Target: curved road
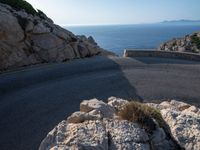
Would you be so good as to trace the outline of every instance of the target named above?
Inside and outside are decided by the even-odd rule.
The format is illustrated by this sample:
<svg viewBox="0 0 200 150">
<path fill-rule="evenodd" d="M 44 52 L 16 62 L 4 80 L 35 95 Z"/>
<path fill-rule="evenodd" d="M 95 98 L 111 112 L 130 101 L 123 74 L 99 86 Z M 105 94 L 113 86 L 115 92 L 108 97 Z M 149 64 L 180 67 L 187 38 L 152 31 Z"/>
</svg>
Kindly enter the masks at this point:
<svg viewBox="0 0 200 150">
<path fill-rule="evenodd" d="M 104 100 L 111 96 L 114 96 L 129 99 L 153 101 L 153 100 L 174 99 L 180 100 L 199 105 L 200 101 L 200 62 L 196 62 L 180 60 L 157 58 L 115 58 L 96 57 L 59 64 L 43 65 L 19 71 L 5 73 L 0 75 L 0 144 L 1 150 L 33 150 L 37 149 L 41 141 L 54 126 L 73 112 L 79 110 L 79 103 L 85 99 L 90 99 L 95 97 Z"/>
</svg>

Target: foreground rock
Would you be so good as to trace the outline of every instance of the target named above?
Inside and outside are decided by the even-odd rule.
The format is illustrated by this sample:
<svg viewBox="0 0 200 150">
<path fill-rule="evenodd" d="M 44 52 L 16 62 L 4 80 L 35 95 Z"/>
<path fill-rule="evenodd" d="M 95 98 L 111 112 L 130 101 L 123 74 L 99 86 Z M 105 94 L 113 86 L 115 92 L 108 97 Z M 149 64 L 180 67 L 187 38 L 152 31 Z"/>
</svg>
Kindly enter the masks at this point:
<svg viewBox="0 0 200 150">
<path fill-rule="evenodd" d="M 162 116 L 169 126 L 171 131 L 172 136 L 173 136 L 180 146 L 188 150 L 199 150 L 200 148 L 200 109 L 196 107 L 185 103 L 172 100 L 171 102 L 162 102 L 161 104 L 157 105 L 153 104 L 154 106 L 155 107 L 161 110 L 161 112 Z"/>
<path fill-rule="evenodd" d="M 188 52 L 196 53 L 200 53 L 200 32 L 195 33 L 190 35 L 185 36 L 184 38 L 174 39 L 165 43 L 161 44 L 159 48 L 158 48 L 159 50 L 170 51 Z"/>
<path fill-rule="evenodd" d="M 97 55 L 103 55 L 107 52 L 100 48 L 91 36 L 88 38 L 84 36 L 76 36 L 72 33 L 64 29 L 59 26 L 54 24 L 52 20 L 47 17 L 43 14 L 39 16 L 30 14 L 22 10 L 17 10 L 7 5 L 0 3 L 0 71 L 19 67 L 24 66 L 42 63 L 53 62 L 61 62 L 74 59 L 87 57 Z"/>
<path fill-rule="evenodd" d="M 164 150 L 173 150 L 180 149 L 184 148 L 188 150 L 196 150 L 200 149 L 200 110 L 194 106 L 173 100 L 169 102 L 166 101 L 160 104 L 153 104 L 151 103 L 145 104 L 153 108 L 159 109 L 164 121 L 168 124 L 169 128 L 167 127 L 160 126 L 158 122 L 155 119 L 156 129 L 151 132 L 146 131 L 141 125 L 136 122 L 130 122 L 130 121 L 121 119 L 118 115 L 118 111 L 125 106 L 129 104 L 129 102 L 125 100 L 112 97 L 110 97 L 107 103 L 94 99 L 87 101 L 83 101 L 80 105 L 80 112 L 76 112 L 71 115 L 68 119 L 63 121 L 56 126 L 47 136 L 42 142 L 40 146 L 39 150 L 71 150 L 75 149 L 104 150 L 119 150 L 123 149 L 130 150 Z"/>
</svg>

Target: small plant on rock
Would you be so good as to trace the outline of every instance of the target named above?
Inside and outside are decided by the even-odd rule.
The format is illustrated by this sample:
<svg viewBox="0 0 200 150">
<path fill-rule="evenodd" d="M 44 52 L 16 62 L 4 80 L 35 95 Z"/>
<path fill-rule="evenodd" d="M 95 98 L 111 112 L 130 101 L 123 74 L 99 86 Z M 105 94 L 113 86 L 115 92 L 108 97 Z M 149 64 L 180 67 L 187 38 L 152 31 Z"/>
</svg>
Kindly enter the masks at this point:
<svg viewBox="0 0 200 150">
<path fill-rule="evenodd" d="M 164 121 L 159 111 L 159 110 L 153 108 L 147 105 L 137 102 L 133 102 L 135 101 L 131 102 L 130 102 L 122 107 L 118 112 L 118 117 L 119 115 L 120 119 L 126 120 L 137 123 L 148 132 L 151 133 L 156 129 L 156 124 L 153 119 L 155 119 L 162 128 L 164 125 Z"/>
</svg>

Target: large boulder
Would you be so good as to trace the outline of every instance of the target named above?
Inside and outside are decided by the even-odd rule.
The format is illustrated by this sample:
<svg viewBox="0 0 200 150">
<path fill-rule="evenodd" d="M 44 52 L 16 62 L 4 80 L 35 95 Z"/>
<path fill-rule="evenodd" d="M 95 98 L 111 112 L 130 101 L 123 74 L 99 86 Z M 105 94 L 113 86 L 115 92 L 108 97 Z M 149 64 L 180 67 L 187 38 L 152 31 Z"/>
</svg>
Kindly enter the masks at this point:
<svg viewBox="0 0 200 150">
<path fill-rule="evenodd" d="M 123 150 L 121 149 L 128 150 L 150 150 L 150 146 L 148 142 L 150 140 L 147 133 L 137 124 L 129 122 L 130 121 L 113 119 L 111 120 L 104 120 L 104 123 L 106 127 L 107 134 L 109 141 L 109 149 L 112 150 Z"/>
<path fill-rule="evenodd" d="M 91 150 L 95 149 L 108 150 L 119 150 L 123 149 L 128 150 L 174 150 L 178 149 L 195 150 L 200 149 L 200 111 L 197 107 L 181 102 L 173 100 L 171 101 L 165 101 L 160 104 L 150 103 L 146 103 L 142 104 L 144 111 L 148 110 L 152 110 L 156 112 L 159 112 L 153 120 L 157 127 L 150 132 L 143 127 L 139 122 L 134 122 L 120 118 L 119 110 L 132 103 L 128 101 L 118 98 L 112 97 L 108 99 L 108 103 L 95 99 L 83 101 L 80 105 L 80 111 L 74 113 L 65 120 L 58 124 L 47 136 L 42 142 L 38 150 L 60 150 L 87 149 Z"/>
<path fill-rule="evenodd" d="M 52 20 L 47 17 L 43 14 L 37 15 L 30 14 L 23 10 L 17 10 L 7 5 L 0 3 L 0 71 L 19 67 L 41 63 L 56 62 L 60 62 L 69 60 L 74 59 L 88 57 L 100 54 L 105 51 L 99 47 L 92 37 L 88 38 L 84 36 L 76 36 L 69 31 L 59 26 L 54 24 Z"/>
<path fill-rule="evenodd" d="M 102 101 L 100 101 L 96 99 L 91 99 L 93 100 L 84 100 L 80 105 L 80 111 L 85 112 L 87 113 L 92 111 L 95 110 L 99 112 L 104 118 L 113 118 L 114 114 L 114 110 L 112 106 L 111 108 L 111 106 L 107 104 Z"/>
<path fill-rule="evenodd" d="M 95 121 L 90 121 L 77 124 L 68 123 L 65 121 L 61 122 L 55 129 L 50 132 L 46 138 L 42 143 L 39 149 L 40 150 L 79 150 L 77 149 L 99 150 L 108 149 L 108 142 L 107 133 L 102 122 L 98 120 L 93 120 Z"/>
</svg>

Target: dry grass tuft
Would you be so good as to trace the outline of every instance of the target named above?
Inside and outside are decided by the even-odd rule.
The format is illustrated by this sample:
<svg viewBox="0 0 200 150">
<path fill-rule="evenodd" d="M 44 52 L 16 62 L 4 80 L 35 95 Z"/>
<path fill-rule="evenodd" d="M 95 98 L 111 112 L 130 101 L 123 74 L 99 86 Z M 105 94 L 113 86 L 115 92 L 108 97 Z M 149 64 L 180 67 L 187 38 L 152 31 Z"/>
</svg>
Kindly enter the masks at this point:
<svg viewBox="0 0 200 150">
<path fill-rule="evenodd" d="M 152 131 L 156 129 L 156 124 L 153 119 L 155 119 L 161 127 L 163 127 L 165 123 L 159 111 L 159 110 L 153 108 L 145 104 L 137 102 L 132 101 L 125 105 L 118 111 L 118 115 L 120 118 L 121 119 L 126 120 L 137 123 L 148 132 L 151 133 L 152 133 Z"/>
</svg>

